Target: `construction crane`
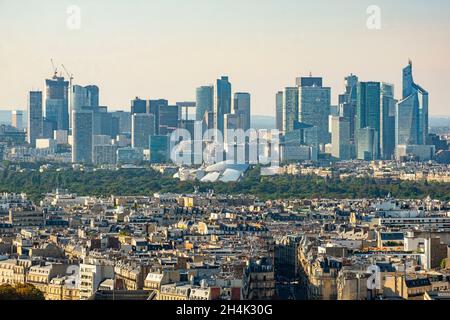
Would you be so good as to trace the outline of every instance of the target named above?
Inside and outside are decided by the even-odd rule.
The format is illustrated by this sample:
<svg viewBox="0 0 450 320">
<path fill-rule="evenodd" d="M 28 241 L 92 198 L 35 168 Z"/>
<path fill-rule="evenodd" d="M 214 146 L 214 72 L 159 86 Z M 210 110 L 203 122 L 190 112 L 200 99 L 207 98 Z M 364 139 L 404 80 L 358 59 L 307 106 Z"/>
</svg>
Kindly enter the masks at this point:
<svg viewBox="0 0 450 320">
<path fill-rule="evenodd" d="M 62 66 L 63 69 L 66 73 L 69 79 L 69 83 L 70 87 L 72 87 L 72 83 L 74 78 L 73 75 L 74 74 L 69 73 L 67 69 L 64 65 L 63 63 Z"/>
<path fill-rule="evenodd" d="M 53 58 L 51 58 L 51 62 L 54 73 L 54 74 L 53 78 L 57 78 L 57 74 L 58 72 L 57 68 L 56 68 L 54 63 Z"/>
<path fill-rule="evenodd" d="M 64 65 L 63 63 L 62 66 L 62 67 L 69 79 L 69 126 L 71 129 L 71 125 L 72 119 L 71 121 L 72 116 L 73 104 L 73 100 L 72 96 L 73 92 L 73 78 L 74 80 L 73 74 L 70 73 Z"/>
</svg>

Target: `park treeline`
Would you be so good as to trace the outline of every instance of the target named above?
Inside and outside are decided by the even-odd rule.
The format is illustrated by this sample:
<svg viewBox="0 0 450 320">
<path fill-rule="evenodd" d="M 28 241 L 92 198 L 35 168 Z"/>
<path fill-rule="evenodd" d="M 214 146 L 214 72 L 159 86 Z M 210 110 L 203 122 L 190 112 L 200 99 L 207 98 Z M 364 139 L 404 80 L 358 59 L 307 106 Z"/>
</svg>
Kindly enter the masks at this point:
<svg viewBox="0 0 450 320">
<path fill-rule="evenodd" d="M 91 195 L 98 196 L 123 195 L 151 195 L 156 192 L 192 193 L 197 186 L 201 192 L 212 190 L 221 194 L 250 194 L 258 197 L 262 200 L 294 198 L 374 198 L 385 197 L 388 193 L 397 198 L 412 198 L 423 199 L 429 195 L 434 199 L 450 201 L 450 183 L 431 183 L 424 181 L 417 182 L 411 181 L 385 181 L 368 178 L 328 179 L 316 176 L 297 176 L 285 175 L 266 177 L 260 176 L 260 169 L 256 167 L 247 172 L 244 178 L 234 183 L 203 183 L 191 181 L 182 182 L 167 175 L 162 174 L 148 168 L 140 169 L 134 169 L 83 171 L 74 171 L 70 169 L 63 171 L 50 170 L 42 172 L 27 170 L 23 172 L 18 172 L 11 170 L 0 171 L 0 192 L 26 192 L 31 199 L 36 201 L 42 199 L 45 194 L 56 189 L 66 189 L 81 196 Z"/>
</svg>

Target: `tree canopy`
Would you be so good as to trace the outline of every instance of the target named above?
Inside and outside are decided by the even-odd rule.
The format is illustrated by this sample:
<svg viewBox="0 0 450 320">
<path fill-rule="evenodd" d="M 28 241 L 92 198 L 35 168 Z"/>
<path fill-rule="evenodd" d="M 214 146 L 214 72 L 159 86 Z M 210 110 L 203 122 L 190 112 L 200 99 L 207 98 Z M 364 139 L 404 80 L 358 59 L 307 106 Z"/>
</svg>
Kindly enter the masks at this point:
<svg viewBox="0 0 450 320">
<path fill-rule="evenodd" d="M 150 195 L 156 192 L 192 193 L 197 185 L 200 191 L 206 191 L 212 189 L 217 193 L 230 194 L 251 194 L 257 196 L 262 200 L 288 198 L 372 198 L 385 197 L 388 193 L 397 198 L 424 198 L 428 196 L 445 201 L 450 201 L 450 183 L 432 183 L 424 181 L 387 181 L 368 178 L 348 178 L 343 180 L 332 178 L 324 178 L 316 176 L 304 176 L 282 175 L 266 177 L 260 175 L 259 167 L 255 167 L 249 171 L 241 181 L 228 183 L 219 182 L 215 183 L 202 183 L 195 181 L 181 181 L 147 168 L 143 169 L 103 170 L 87 172 L 68 170 L 63 171 L 49 170 L 43 172 L 33 171 L 18 172 L 10 170 L 0 171 L 0 192 L 26 192 L 32 200 L 41 200 L 45 194 L 57 188 L 66 189 L 81 196 L 86 195 L 102 196 L 119 195 L 125 196 L 140 195 Z"/>
<path fill-rule="evenodd" d="M 27 283 L 28 284 L 18 284 L 14 287 L 8 284 L 0 285 L 0 300 L 45 300 L 44 295 L 39 289 L 32 285 Z"/>
</svg>

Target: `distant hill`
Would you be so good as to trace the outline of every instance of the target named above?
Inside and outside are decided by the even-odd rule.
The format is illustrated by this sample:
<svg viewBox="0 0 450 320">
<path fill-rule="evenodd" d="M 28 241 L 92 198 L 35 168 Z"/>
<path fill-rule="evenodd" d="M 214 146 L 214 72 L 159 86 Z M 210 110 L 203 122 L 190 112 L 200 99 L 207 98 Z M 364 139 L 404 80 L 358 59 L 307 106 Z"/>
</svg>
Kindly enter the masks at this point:
<svg viewBox="0 0 450 320">
<path fill-rule="evenodd" d="M 11 122 L 11 111 L 9 110 L 0 110 L 0 124 L 10 124 Z"/>
<path fill-rule="evenodd" d="M 275 117 L 269 116 L 261 116 L 257 115 L 252 117 L 252 127 L 256 129 L 274 129 L 275 127 Z M 432 127 L 444 127 L 446 126 L 450 127 L 450 116 L 430 116 L 430 120 L 429 118 L 431 128 Z"/>
<path fill-rule="evenodd" d="M 430 116 L 429 122 L 431 127 L 450 127 L 450 116 Z"/>
<path fill-rule="evenodd" d="M 11 124 L 11 119 L 12 111 L 10 110 L 0 110 L 0 124 Z M 23 110 L 23 125 L 26 125 L 27 117 L 27 111 Z"/>
<path fill-rule="evenodd" d="M 275 117 L 271 116 L 256 115 L 252 117 L 252 128 L 257 129 L 275 129 Z M 450 116 L 430 116 L 430 127 L 443 127 L 447 126 L 450 127 Z M 11 110 L 0 110 L 0 124 L 6 124 L 4 123 L 11 124 Z M 24 122 L 26 119 L 26 112 L 24 112 Z"/>
<path fill-rule="evenodd" d="M 256 116 L 252 116 L 252 123 L 251 127 L 255 129 L 275 129 L 275 117 L 269 116 L 254 115 Z"/>
</svg>

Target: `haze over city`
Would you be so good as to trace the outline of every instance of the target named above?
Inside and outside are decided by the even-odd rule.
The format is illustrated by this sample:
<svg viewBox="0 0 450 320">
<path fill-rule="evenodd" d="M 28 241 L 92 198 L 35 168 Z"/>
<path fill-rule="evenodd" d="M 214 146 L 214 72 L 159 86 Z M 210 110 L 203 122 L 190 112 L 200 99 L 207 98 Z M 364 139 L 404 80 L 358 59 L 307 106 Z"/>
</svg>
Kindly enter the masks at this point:
<svg viewBox="0 0 450 320">
<path fill-rule="evenodd" d="M 123 309 L 121 301 L 142 302 L 142 315 L 156 314 L 207 319 L 250 316 L 263 318 L 304 312 L 311 300 L 311 313 L 331 318 L 350 311 L 346 304 L 326 305 L 327 301 L 376 301 L 391 318 L 402 319 L 422 303 L 396 307 L 394 301 L 450 301 L 450 118 L 448 91 L 450 80 L 450 2 L 446 0 L 151 0 L 0 0 L 0 306 L 11 301 L 86 301 L 107 320 L 141 314 L 138 303 Z M 18 306 L 21 313 L 49 315 L 42 302 L 38 309 Z M 363 316 L 373 310 L 355 302 L 350 312 Z M 114 306 L 95 306 L 95 301 L 114 301 Z M 52 303 L 50 312 L 65 315 L 67 308 L 59 312 Z M 382 306 L 388 300 L 398 315 Z M 83 306 L 83 315 L 93 314 Z"/>
<path fill-rule="evenodd" d="M 320 1 L 268 0 L 224 1 L 220 0 L 150 1 L 82 1 L 71 0 L 19 1 L 0 0 L 0 76 L 0 110 L 26 109 L 27 92 L 32 89 L 45 89 L 44 78 L 50 78 L 53 72 L 50 59 L 54 59 L 57 66 L 64 64 L 74 76 L 74 83 L 84 85 L 95 83 L 100 87 L 101 105 L 107 105 L 111 110 L 128 109 L 131 100 L 136 96 L 168 99 L 173 102 L 195 100 L 195 87 L 212 83 L 221 75 L 229 75 L 234 91 L 246 91 L 252 93 L 252 114 L 274 116 L 276 92 L 294 83 L 296 77 L 312 74 L 324 78 L 324 85 L 332 87 L 332 103 L 336 104 L 337 97 L 344 89 L 344 77 L 351 73 L 357 74 L 362 81 L 383 81 L 395 84 L 395 97 L 401 97 L 401 70 L 410 57 L 414 63 L 415 77 L 430 93 L 430 115 L 448 115 L 446 87 L 450 80 L 450 45 L 448 41 L 450 34 L 450 3 L 446 1 L 370 1 Z M 367 29 L 367 7 L 374 4 L 381 8 L 381 30 Z M 67 8 L 76 4 L 81 10 L 81 23 L 79 31 L 67 28 Z"/>
</svg>

